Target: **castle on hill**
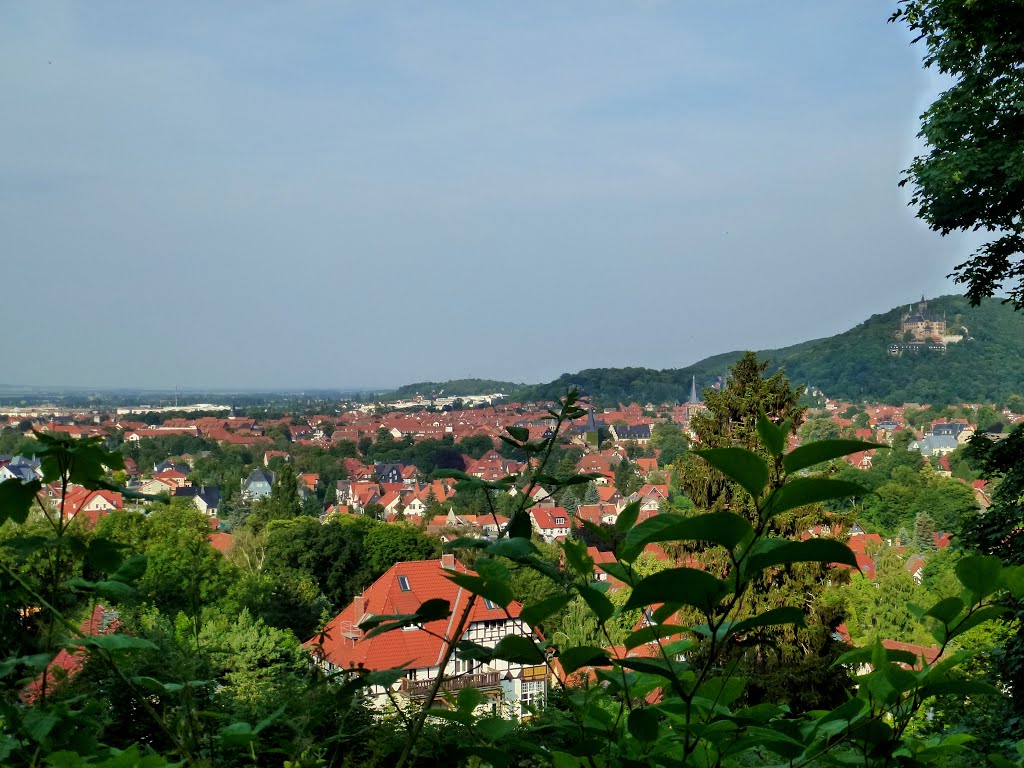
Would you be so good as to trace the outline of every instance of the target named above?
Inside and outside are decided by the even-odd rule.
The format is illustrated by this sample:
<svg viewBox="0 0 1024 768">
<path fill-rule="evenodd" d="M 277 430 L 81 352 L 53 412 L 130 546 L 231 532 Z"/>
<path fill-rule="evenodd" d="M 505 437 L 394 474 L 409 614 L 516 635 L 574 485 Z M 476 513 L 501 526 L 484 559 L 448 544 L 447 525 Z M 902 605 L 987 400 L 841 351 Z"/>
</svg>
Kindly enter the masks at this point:
<svg viewBox="0 0 1024 768">
<path fill-rule="evenodd" d="M 957 343 L 963 340 L 964 327 L 955 327 L 961 333 L 951 333 L 944 313 L 940 315 L 929 311 L 927 302 L 922 295 L 921 301 L 915 306 L 909 304 L 906 311 L 902 314 L 898 333 L 896 334 L 901 343 L 890 344 L 889 355 L 900 356 L 906 352 L 918 352 L 923 350 L 944 352 L 947 345 Z"/>
<path fill-rule="evenodd" d="M 900 336 L 906 341 L 929 342 L 940 342 L 947 334 L 947 323 L 944 314 L 940 316 L 929 312 L 927 301 L 923 298 L 915 307 L 909 306 L 901 318 L 900 329 Z"/>
</svg>

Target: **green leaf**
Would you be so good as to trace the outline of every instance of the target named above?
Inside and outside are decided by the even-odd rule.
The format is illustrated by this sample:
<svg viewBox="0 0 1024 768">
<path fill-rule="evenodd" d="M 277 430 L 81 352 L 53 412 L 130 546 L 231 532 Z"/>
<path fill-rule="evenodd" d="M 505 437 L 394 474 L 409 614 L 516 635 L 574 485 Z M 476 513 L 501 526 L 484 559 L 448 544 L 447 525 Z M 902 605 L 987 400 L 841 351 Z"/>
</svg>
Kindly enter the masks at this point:
<svg viewBox="0 0 1024 768">
<path fill-rule="evenodd" d="M 969 589 L 974 596 L 979 601 L 997 591 L 1002 586 L 1002 566 L 1000 558 L 994 555 L 986 556 L 968 556 L 961 559 L 955 566 L 955 572 L 962 584 Z"/>
<path fill-rule="evenodd" d="M 639 501 L 633 501 L 626 505 L 616 518 L 615 525 L 615 530 L 620 533 L 626 532 L 633 528 L 641 510 L 641 506 Z"/>
<path fill-rule="evenodd" d="M 0 483 L 0 524 L 4 523 L 8 518 L 19 524 L 24 523 L 27 518 L 29 510 L 37 494 L 42 489 L 42 484 L 37 478 L 25 484 L 17 478 L 11 478 Z"/>
<path fill-rule="evenodd" d="M 130 557 L 123 561 L 118 569 L 110 575 L 110 580 L 130 583 L 138 579 L 146 572 L 147 562 L 146 556 L 142 554 L 138 554 Z"/>
<path fill-rule="evenodd" d="M 739 677 L 715 677 L 710 679 L 698 688 L 697 695 L 724 706 L 728 706 L 742 694 L 745 686 L 745 681 Z"/>
<path fill-rule="evenodd" d="M 947 625 L 951 623 L 960 613 L 964 607 L 963 601 L 958 597 L 954 596 L 941 600 L 924 613 L 924 616 L 932 617 Z"/>
<path fill-rule="evenodd" d="M 148 640 L 123 634 L 109 634 L 107 635 L 100 635 L 83 638 L 73 638 L 71 642 L 74 645 L 99 648 L 111 652 L 138 650 L 159 650 L 158 646 Z"/>
<path fill-rule="evenodd" d="M 742 487 L 755 499 L 759 498 L 768 482 L 769 476 L 767 465 L 761 457 L 749 450 L 738 447 L 726 447 L 692 451 Z"/>
<path fill-rule="evenodd" d="M 534 642 L 528 638 L 516 635 L 508 635 L 500 640 L 493 649 L 492 658 L 505 660 L 515 663 L 532 665 L 544 663 L 545 659 L 544 655 Z"/>
<path fill-rule="evenodd" d="M 762 442 L 772 456 L 777 457 L 781 455 L 786 445 L 786 433 L 778 426 L 768 419 L 762 410 L 756 425 L 757 432 Z"/>
<path fill-rule="evenodd" d="M 607 666 L 611 663 L 609 654 L 602 649 L 592 646 L 580 646 L 561 651 L 558 656 L 558 660 L 566 674 L 570 674 L 585 666 Z"/>
<path fill-rule="evenodd" d="M 816 441 L 796 448 L 785 456 L 783 460 L 783 467 L 786 472 L 791 474 L 823 462 L 871 449 L 888 449 L 887 445 L 857 440 L 840 439 Z"/>
<path fill-rule="evenodd" d="M 609 620 L 615 612 L 615 607 L 606 595 L 593 586 L 588 585 L 579 587 L 579 593 L 595 615 L 599 622 L 603 623 Z"/>
<path fill-rule="evenodd" d="M 92 566 L 105 573 L 114 573 L 120 567 L 124 559 L 122 551 L 126 546 L 106 538 L 96 538 L 89 542 L 85 558 Z"/>
<path fill-rule="evenodd" d="M 847 545 L 834 540 L 820 538 L 796 542 L 777 539 L 763 539 L 755 543 L 751 554 L 744 564 L 748 576 L 772 566 L 796 562 L 838 563 L 857 568 L 856 557 Z"/>
<path fill-rule="evenodd" d="M 464 573 L 450 571 L 445 573 L 445 577 L 472 593 L 489 600 L 503 607 L 507 607 L 513 600 L 514 596 L 507 582 L 500 580 L 486 580 L 482 577 Z M 478 561 L 476 565 L 478 570 L 482 561 Z"/>
<path fill-rule="evenodd" d="M 422 623 L 426 623 L 439 620 L 449 618 L 451 609 L 449 601 L 441 598 L 432 598 L 423 602 L 416 611 L 416 615 Z"/>
<path fill-rule="evenodd" d="M 519 538 L 507 538 L 499 539 L 489 544 L 486 548 L 487 553 L 493 556 L 502 556 L 515 561 L 520 560 L 525 557 L 540 552 L 529 538 L 517 537 Z"/>
<path fill-rule="evenodd" d="M 116 601 L 126 601 L 130 600 L 136 596 L 136 590 L 131 586 L 120 581 L 110 580 L 95 583 L 94 589 L 96 594 L 109 600 Z"/>
<path fill-rule="evenodd" d="M 456 697 L 458 709 L 463 712 L 472 713 L 485 699 L 484 695 L 477 689 L 473 687 L 462 688 L 458 693 Z"/>
<path fill-rule="evenodd" d="M 982 608 L 975 611 L 951 628 L 948 634 L 949 639 L 956 637 L 983 623 L 1000 618 L 1009 610 L 1005 606 L 991 605 Z"/>
<path fill-rule="evenodd" d="M 656 603 L 688 604 L 709 614 L 727 590 L 724 583 L 705 571 L 689 568 L 673 568 L 656 573 L 641 580 L 633 588 L 624 610 L 646 606 Z"/>
<path fill-rule="evenodd" d="M 35 709 L 31 709 L 26 712 L 23 721 L 23 726 L 25 731 L 32 740 L 43 744 L 51 732 L 59 723 L 59 719 L 54 712 L 46 710 Z"/>
<path fill-rule="evenodd" d="M 639 741 L 644 742 L 652 742 L 657 740 L 659 731 L 658 717 L 652 709 L 635 709 L 630 711 L 627 723 L 630 734 Z"/>
<path fill-rule="evenodd" d="M 810 477 L 790 479 L 786 484 L 776 490 L 772 496 L 766 510 L 768 516 L 776 515 L 788 510 L 833 499 L 862 495 L 867 492 L 864 487 L 856 483 L 825 478 Z"/>
<path fill-rule="evenodd" d="M 470 641 L 462 640 L 457 645 L 458 656 L 465 660 L 483 661 L 488 662 L 492 660 L 493 656 L 493 649 Z"/>
<path fill-rule="evenodd" d="M 627 650 L 650 643 L 662 638 L 675 636 L 687 631 L 688 628 L 680 625 L 656 624 L 652 624 L 633 632 L 625 639 L 624 645 Z"/>
<path fill-rule="evenodd" d="M 509 538 L 524 538 L 529 539 L 532 534 L 532 525 L 528 510 L 522 509 L 517 509 L 513 513 L 509 523 L 506 528 Z"/>
<path fill-rule="evenodd" d="M 753 530 L 749 522 L 735 513 L 722 511 L 690 516 L 668 513 L 650 517 L 629 531 L 619 548 L 619 557 L 628 562 L 634 561 L 648 544 L 667 541 L 706 541 L 731 549 L 752 536 Z"/>
<path fill-rule="evenodd" d="M 549 617 L 562 610 L 572 600 L 572 595 L 568 594 L 559 594 L 543 600 L 539 602 L 523 608 L 521 612 L 520 617 L 524 622 L 532 627 L 535 627 Z"/>
<path fill-rule="evenodd" d="M 514 426 L 510 426 L 505 429 L 511 437 L 516 441 L 523 444 L 529 440 L 529 428 Z"/>
<path fill-rule="evenodd" d="M 954 695 L 960 697 L 976 695 L 1001 695 L 1000 690 L 990 684 L 974 680 L 948 680 L 926 684 L 921 691 L 924 696 L 933 695 Z"/>
<path fill-rule="evenodd" d="M 240 746 L 252 743 L 256 740 L 257 735 L 253 730 L 251 725 L 246 722 L 234 722 L 219 731 L 218 737 L 223 744 L 231 746 Z"/>
<path fill-rule="evenodd" d="M 1012 567 L 1004 567 L 1003 571 L 1004 585 L 1007 590 L 1016 598 L 1024 598 L 1024 565 Z"/>
<path fill-rule="evenodd" d="M 508 720 L 496 717 L 489 717 L 478 720 L 475 725 L 476 730 L 484 740 L 494 742 L 500 741 L 517 727 L 517 722 L 513 720 Z"/>
<path fill-rule="evenodd" d="M 561 542 L 561 547 L 565 555 L 565 559 L 570 568 L 585 579 L 592 579 L 594 571 L 594 559 L 587 554 L 587 547 L 583 541 L 567 540 Z"/>
<path fill-rule="evenodd" d="M 805 626 L 805 615 L 800 608 L 789 606 L 784 606 L 771 609 L 734 623 L 729 630 L 731 634 L 744 633 L 757 628 L 789 624 L 801 627 Z"/>
</svg>

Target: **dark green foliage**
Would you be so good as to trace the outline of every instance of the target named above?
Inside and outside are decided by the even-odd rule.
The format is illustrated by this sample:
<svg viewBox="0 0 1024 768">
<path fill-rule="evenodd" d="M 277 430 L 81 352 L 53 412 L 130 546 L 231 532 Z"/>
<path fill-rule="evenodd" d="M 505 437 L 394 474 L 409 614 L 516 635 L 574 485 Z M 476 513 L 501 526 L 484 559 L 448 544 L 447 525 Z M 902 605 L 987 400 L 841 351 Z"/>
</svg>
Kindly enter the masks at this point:
<svg viewBox="0 0 1024 768">
<path fill-rule="evenodd" d="M 950 345 L 944 354 L 911 354 L 900 357 L 888 356 L 887 349 L 894 340 L 905 305 L 877 315 L 841 334 L 780 349 L 759 351 L 758 358 L 769 360 L 769 373 L 782 369 L 793 383 L 817 386 L 830 397 L 857 401 L 866 400 L 889 403 L 920 402 L 929 403 L 998 402 L 1018 392 L 1024 379 L 1024 318 L 996 300 L 984 300 L 975 308 L 963 296 L 945 296 L 929 301 L 929 311 L 945 314 L 949 322 L 966 325 L 973 339 Z M 570 383 L 578 384 L 598 405 L 610 405 L 620 402 L 683 402 L 688 398 L 691 376 L 696 374 L 698 387 L 707 387 L 742 357 L 742 352 L 731 352 L 703 360 L 685 368 L 660 370 L 635 368 L 586 370 L 560 377 L 551 383 L 523 388 L 513 397 L 529 399 L 552 399 Z"/>
<path fill-rule="evenodd" d="M 924 64 L 952 80 L 922 116 L 921 137 L 928 153 L 915 158 L 900 184 L 912 186 L 911 204 L 931 229 L 942 234 L 983 230 L 997 234 L 975 250 L 971 259 L 955 268 L 956 281 L 967 285 L 967 295 L 974 304 L 995 294 L 1007 283 L 1009 299 L 1017 309 L 1024 308 L 1024 225 L 1021 215 L 1021 201 L 1024 197 L 1024 131 L 1019 114 L 1024 93 L 1024 10 L 1016 0 L 987 0 L 967 3 L 954 0 L 903 0 L 891 20 L 906 24 L 925 49 Z"/>
</svg>

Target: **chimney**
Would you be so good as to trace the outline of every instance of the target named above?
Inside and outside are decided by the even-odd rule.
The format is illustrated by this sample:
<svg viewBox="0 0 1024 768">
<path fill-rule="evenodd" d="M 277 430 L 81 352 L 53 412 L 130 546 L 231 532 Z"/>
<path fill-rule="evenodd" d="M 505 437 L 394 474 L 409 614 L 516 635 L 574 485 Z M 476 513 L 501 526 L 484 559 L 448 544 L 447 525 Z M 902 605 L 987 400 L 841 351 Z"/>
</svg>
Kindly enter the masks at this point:
<svg viewBox="0 0 1024 768">
<path fill-rule="evenodd" d="M 453 553 L 444 553 L 441 557 L 441 565 L 442 569 L 451 570 L 455 570 L 455 559 Z"/>
<path fill-rule="evenodd" d="M 365 613 L 364 602 L 364 597 L 362 592 L 354 597 L 354 621 L 357 626 L 361 621 Z"/>
</svg>

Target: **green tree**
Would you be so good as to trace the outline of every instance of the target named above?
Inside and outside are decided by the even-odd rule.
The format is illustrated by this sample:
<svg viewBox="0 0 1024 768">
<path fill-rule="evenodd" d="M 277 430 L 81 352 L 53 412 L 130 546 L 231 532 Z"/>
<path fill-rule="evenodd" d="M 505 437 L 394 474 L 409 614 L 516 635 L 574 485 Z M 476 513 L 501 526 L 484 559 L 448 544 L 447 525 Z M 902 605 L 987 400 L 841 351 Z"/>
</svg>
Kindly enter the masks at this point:
<svg viewBox="0 0 1024 768">
<path fill-rule="evenodd" d="M 687 439 L 681 428 L 673 422 L 665 422 L 653 425 L 650 442 L 651 446 L 659 451 L 659 462 L 661 466 L 669 466 L 686 453 L 689 447 Z"/>
<path fill-rule="evenodd" d="M 371 570 L 377 574 L 382 573 L 397 562 L 422 560 L 438 557 L 440 550 L 439 542 L 427 536 L 417 527 L 407 524 L 379 524 L 368 531 L 363 542 L 367 562 Z"/>
<path fill-rule="evenodd" d="M 994 294 L 1009 280 L 1008 296 L 1017 310 L 1024 308 L 1024 220 L 1019 202 L 1024 198 L 1024 127 L 1020 119 L 1020 104 L 1024 95 L 1024 25 L 1018 0 L 986 0 L 980 3 L 957 0 L 903 0 L 891 20 L 903 22 L 926 48 L 924 63 L 953 81 L 923 115 L 920 136 L 926 144 L 927 154 L 916 157 L 899 184 L 912 186 L 911 203 L 931 229 L 942 234 L 983 230 L 997 235 L 979 247 L 970 259 L 954 268 L 955 281 L 967 285 L 967 295 L 973 305 Z"/>
</svg>

